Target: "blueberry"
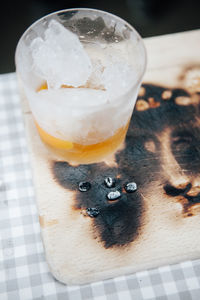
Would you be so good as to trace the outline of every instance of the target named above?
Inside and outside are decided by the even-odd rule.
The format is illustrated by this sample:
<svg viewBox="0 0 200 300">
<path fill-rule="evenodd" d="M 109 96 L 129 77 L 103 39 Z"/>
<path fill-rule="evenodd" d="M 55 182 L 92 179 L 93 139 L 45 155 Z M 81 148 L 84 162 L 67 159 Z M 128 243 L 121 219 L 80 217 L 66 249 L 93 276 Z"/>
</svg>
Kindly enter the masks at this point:
<svg viewBox="0 0 200 300">
<path fill-rule="evenodd" d="M 137 184 L 134 182 L 129 182 L 131 183 L 127 183 L 124 187 L 127 193 L 132 193 L 136 191 L 137 189 Z"/>
<path fill-rule="evenodd" d="M 84 192 L 88 191 L 91 187 L 91 184 L 88 182 L 80 182 L 79 185 L 79 191 Z"/>
<path fill-rule="evenodd" d="M 116 199 L 120 198 L 121 194 L 118 190 L 116 191 L 112 191 L 107 194 L 107 196 L 108 200 L 113 201 L 114 200 L 118 200 Z"/>
</svg>

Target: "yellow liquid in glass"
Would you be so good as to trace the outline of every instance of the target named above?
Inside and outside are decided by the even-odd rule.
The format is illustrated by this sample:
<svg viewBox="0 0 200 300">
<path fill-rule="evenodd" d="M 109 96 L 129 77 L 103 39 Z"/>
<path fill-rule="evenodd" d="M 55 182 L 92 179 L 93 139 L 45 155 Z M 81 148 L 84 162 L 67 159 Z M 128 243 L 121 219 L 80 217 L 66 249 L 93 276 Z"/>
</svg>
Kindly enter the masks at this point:
<svg viewBox="0 0 200 300">
<path fill-rule="evenodd" d="M 35 121 L 36 126 L 40 136 L 43 142 L 55 152 L 64 158 L 69 161 L 80 163 L 91 163 L 101 161 L 105 157 L 115 152 L 124 140 L 127 130 L 128 130 L 129 122 L 124 126 L 118 129 L 114 134 L 114 135 L 101 142 L 95 144 L 85 145 L 68 141 L 55 137 L 51 135 L 39 126 L 39 124 Z M 40 87 L 38 91 L 43 89 L 47 89 L 47 85 L 45 84 Z M 68 86 L 62 86 L 65 88 L 72 88 L 74 87 Z M 95 132 L 90 133 L 95 137 Z"/>
</svg>

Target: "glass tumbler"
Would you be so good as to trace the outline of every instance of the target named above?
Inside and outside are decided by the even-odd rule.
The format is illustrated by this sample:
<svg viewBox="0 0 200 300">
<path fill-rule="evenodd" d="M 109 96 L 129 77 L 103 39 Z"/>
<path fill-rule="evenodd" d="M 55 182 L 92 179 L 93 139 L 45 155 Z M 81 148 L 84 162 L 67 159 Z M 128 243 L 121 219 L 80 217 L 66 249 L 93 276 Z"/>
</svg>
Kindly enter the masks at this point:
<svg viewBox="0 0 200 300">
<path fill-rule="evenodd" d="M 41 139 L 50 149 L 69 162 L 80 163 L 92 163 L 101 161 L 106 157 L 116 151 L 124 141 L 139 89 L 146 67 L 146 51 L 141 37 L 132 26 L 122 19 L 109 13 L 98 10 L 80 8 L 82 9 L 67 9 L 50 14 L 37 21 L 27 29 L 18 42 L 15 58 L 20 93 L 27 99 L 37 130 Z"/>
</svg>

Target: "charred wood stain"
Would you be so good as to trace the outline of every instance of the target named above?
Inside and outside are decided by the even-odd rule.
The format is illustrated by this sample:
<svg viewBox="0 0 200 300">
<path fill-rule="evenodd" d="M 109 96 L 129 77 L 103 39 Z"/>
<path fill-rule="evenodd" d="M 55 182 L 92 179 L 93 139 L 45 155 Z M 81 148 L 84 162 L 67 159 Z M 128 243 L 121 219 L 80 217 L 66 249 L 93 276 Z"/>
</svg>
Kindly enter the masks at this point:
<svg viewBox="0 0 200 300">
<path fill-rule="evenodd" d="M 164 187 L 164 189 L 167 195 L 174 197 L 181 196 L 180 201 L 179 199 L 180 204 L 182 201 L 183 208 L 183 212 L 185 213 L 189 213 L 188 216 L 192 216 L 192 214 L 190 212 L 190 208 L 195 205 L 195 204 L 200 203 L 200 192 L 198 193 L 194 196 L 190 196 L 189 194 L 190 190 L 192 187 L 191 183 L 188 183 L 185 188 L 177 188 L 167 183 Z M 185 201 L 186 200 L 188 201 Z"/>
<path fill-rule="evenodd" d="M 123 189 L 123 184 L 127 179 L 121 170 L 114 168 L 109 168 L 105 163 L 101 163 L 88 165 L 82 165 L 75 167 L 70 165 L 66 162 L 55 161 L 53 164 L 53 170 L 54 176 L 59 183 L 65 188 L 76 192 L 76 201 L 74 204 L 74 208 L 82 210 L 87 210 L 87 208 L 95 208 L 99 210 L 99 215 L 93 219 L 95 229 L 98 231 L 105 248 L 108 248 L 112 246 L 121 246 L 129 243 L 137 237 L 142 211 L 142 200 L 139 193 L 127 194 Z M 79 181 L 86 181 L 91 183 L 91 187 L 88 191 L 83 193 L 78 190 Z M 108 201 L 107 194 L 116 190 L 120 191 L 121 197 L 114 201 Z M 106 177 L 110 177 L 115 178 L 115 187 L 106 187 L 104 181 Z M 117 178 L 117 174 L 121 174 L 120 178 Z"/>
<path fill-rule="evenodd" d="M 117 166 L 111 168 L 103 162 L 97 164 L 73 166 L 63 161 L 54 161 L 52 165 L 52 171 L 57 182 L 63 187 L 76 193 L 74 205 L 75 209 L 85 210 L 89 208 L 96 208 L 99 213 L 92 221 L 94 228 L 98 233 L 105 248 L 121 246 L 126 245 L 136 240 L 142 227 L 142 219 L 144 211 L 144 207 L 142 195 L 143 190 L 147 191 L 148 187 L 152 189 L 152 182 L 161 182 L 161 176 L 163 181 L 167 182 L 163 187 L 163 194 L 172 197 L 184 197 L 188 202 L 189 206 L 200 203 L 200 193 L 194 196 L 191 196 L 187 194 L 191 187 L 191 182 L 184 188 L 177 188 L 173 183 L 168 181 L 161 166 L 161 145 L 158 137 L 166 128 L 170 129 L 171 151 L 177 162 L 186 171 L 189 177 L 199 173 L 200 163 L 200 130 L 196 123 L 196 117 L 200 117 L 200 105 L 178 105 L 176 101 L 176 97 L 188 97 L 192 96 L 186 90 L 180 89 L 171 89 L 149 84 L 144 84 L 139 94 L 136 106 L 133 114 L 123 150 L 117 152 L 115 155 Z M 133 193 L 127 193 L 123 186 L 128 182 L 136 182 L 138 189 Z M 117 190 L 122 194 L 116 201 L 108 201 L 106 195 Z M 79 191 L 78 187 L 80 182 L 90 182 L 91 187 L 88 191 L 83 193 Z M 105 178 L 115 178 L 115 184 L 112 188 L 105 185 Z M 152 145 L 147 147 L 144 145 Z M 185 208 L 184 204 L 180 202 Z"/>
</svg>

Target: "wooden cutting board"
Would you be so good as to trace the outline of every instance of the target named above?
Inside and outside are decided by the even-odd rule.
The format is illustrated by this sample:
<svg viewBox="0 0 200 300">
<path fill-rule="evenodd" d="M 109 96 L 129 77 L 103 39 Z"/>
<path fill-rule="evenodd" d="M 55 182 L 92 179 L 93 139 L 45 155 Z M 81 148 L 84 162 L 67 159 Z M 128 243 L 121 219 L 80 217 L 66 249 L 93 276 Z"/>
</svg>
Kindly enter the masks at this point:
<svg viewBox="0 0 200 300">
<path fill-rule="evenodd" d="M 90 282 L 176 262 L 200 257 L 200 97 L 200 30 L 152 38 L 145 40 L 148 56 L 148 67 L 135 108 L 126 140 L 122 149 L 107 161 L 96 164 L 72 166 L 66 162 L 54 156 L 41 142 L 36 131 L 31 114 L 26 102 L 23 100 L 23 111 L 28 142 L 32 164 L 38 211 L 46 257 L 51 272 L 59 280 L 68 284 L 76 284 Z M 117 201 L 108 201 L 106 196 L 111 190 L 121 190 L 122 195 Z M 137 183 L 138 190 L 132 193 L 127 193 L 124 188 L 125 183 L 133 181 Z M 87 192 L 81 193 L 78 189 L 79 181 L 90 181 L 91 189 Z M 117 180 L 115 188 L 105 187 L 104 180 L 108 175 Z M 87 213 L 87 208 L 96 208 L 98 212 L 97 216 L 93 218 Z"/>
</svg>

